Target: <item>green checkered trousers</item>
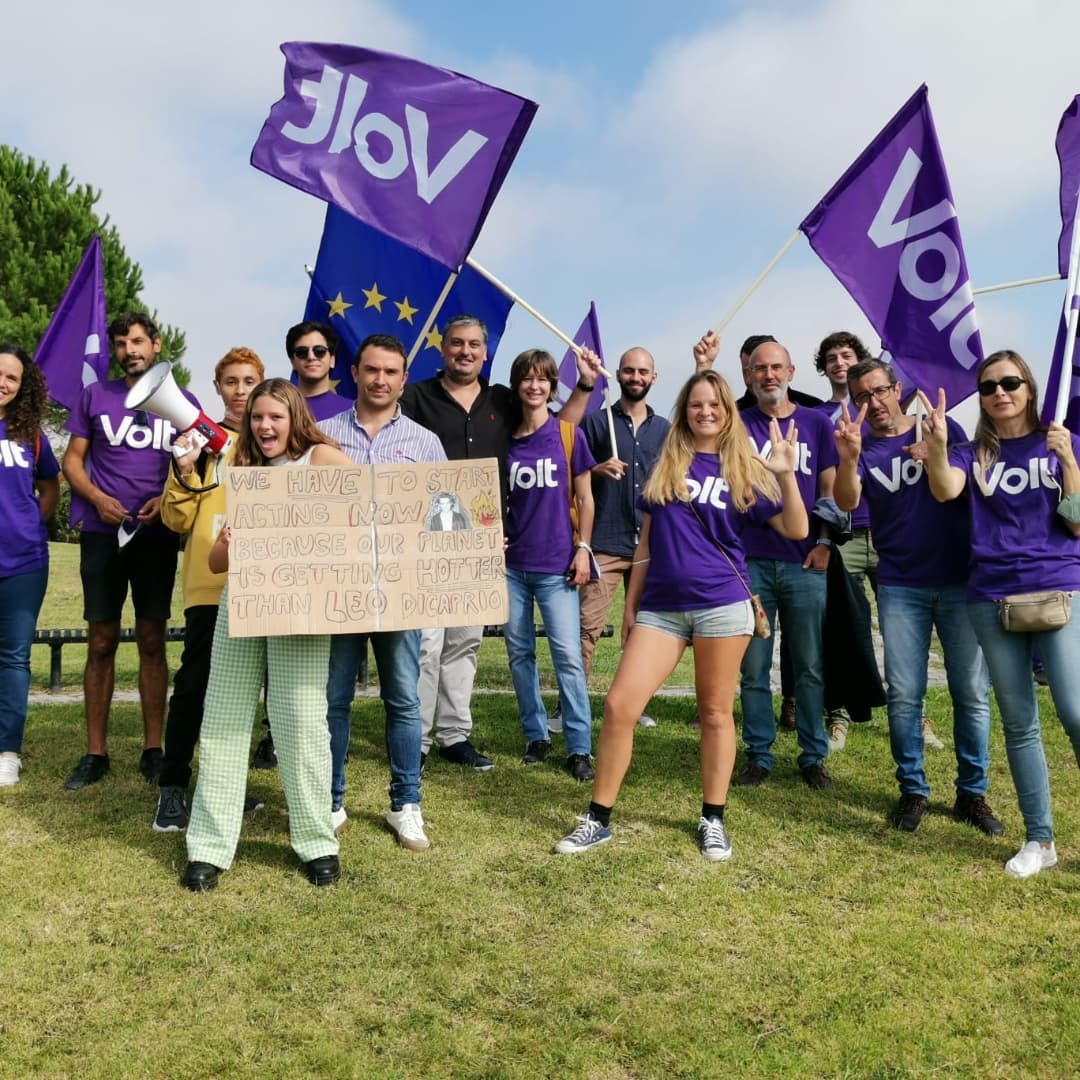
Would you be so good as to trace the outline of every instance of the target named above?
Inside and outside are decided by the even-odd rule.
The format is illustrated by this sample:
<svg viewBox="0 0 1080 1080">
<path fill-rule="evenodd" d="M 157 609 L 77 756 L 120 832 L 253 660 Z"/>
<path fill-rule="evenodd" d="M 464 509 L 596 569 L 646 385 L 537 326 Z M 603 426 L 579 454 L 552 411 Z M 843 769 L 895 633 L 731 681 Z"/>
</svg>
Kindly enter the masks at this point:
<svg viewBox="0 0 1080 1080">
<path fill-rule="evenodd" d="M 200 739 L 199 770 L 186 840 L 189 860 L 209 863 L 223 870 L 231 867 L 240 835 L 246 787 L 251 734 L 264 675 L 268 672 L 267 708 L 288 809 L 291 845 L 302 863 L 339 852 L 331 821 L 331 763 L 326 694 L 330 646 L 329 635 L 294 635 L 270 637 L 233 638 L 229 636 L 227 588 L 219 604 Z"/>
</svg>

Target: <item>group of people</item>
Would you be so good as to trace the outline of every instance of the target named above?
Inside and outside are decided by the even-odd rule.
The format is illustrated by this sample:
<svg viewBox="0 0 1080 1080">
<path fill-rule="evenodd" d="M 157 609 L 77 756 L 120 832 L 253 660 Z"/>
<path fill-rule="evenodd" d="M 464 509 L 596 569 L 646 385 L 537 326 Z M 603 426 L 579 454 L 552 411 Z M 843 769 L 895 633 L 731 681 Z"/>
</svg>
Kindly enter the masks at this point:
<svg viewBox="0 0 1080 1080">
<path fill-rule="evenodd" d="M 650 723 L 645 708 L 690 643 L 694 652 L 703 795 L 697 838 L 704 858 L 724 862 L 733 851 L 724 815 L 729 786 L 755 787 L 771 780 L 778 725 L 770 682 L 774 638 L 759 629 L 781 630 L 785 694 L 779 724 L 792 717 L 803 781 L 815 791 L 833 786 L 824 761 L 846 741 L 846 693 L 824 679 L 831 583 L 847 562 L 874 584 L 884 646 L 890 740 L 900 792 L 893 824 L 914 832 L 927 809 L 925 696 L 931 631 L 939 633 L 952 701 L 957 767 L 955 817 L 995 837 L 1004 831 L 988 804 L 989 685 L 996 691 L 1027 838 L 1005 870 L 1024 878 L 1056 863 L 1047 773 L 1030 665 L 1039 650 L 1059 716 L 1080 759 L 1080 707 L 1067 658 L 1080 633 L 1071 619 L 1059 629 L 1006 630 L 999 620 L 1000 601 L 1018 592 L 1080 589 L 1080 441 L 1059 425 L 1039 424 L 1035 381 L 1021 357 L 996 352 L 979 369 L 980 421 L 973 441 L 928 398 L 920 434 L 892 369 L 846 332 L 825 338 L 816 358 L 832 389 L 828 402 L 795 395 L 791 354 L 769 335 L 747 339 L 740 356 L 747 394 L 739 400 L 713 368 L 721 343 L 710 331 L 693 348 L 697 369 L 679 393 L 670 424 L 645 404 L 657 370 L 646 349 L 629 349 L 617 365 L 618 399 L 608 413 L 585 413 L 602 365 L 594 352 L 581 350 L 578 385 L 556 416 L 558 368 L 550 353 L 528 349 L 512 363 L 508 387 L 484 380 L 487 329 L 471 315 L 452 318 L 442 331 L 442 372 L 410 384 L 400 340 L 372 334 L 353 358 L 356 402 L 336 394 L 329 379 L 339 341 L 330 325 L 304 321 L 285 336 L 295 381 L 268 378 L 258 355 L 235 347 L 216 365 L 214 382 L 233 441 L 222 460 L 208 455 L 158 417 L 123 405 L 129 389 L 159 358 L 160 333 L 144 313 L 115 318 L 108 333 L 123 378 L 87 387 L 69 418 L 63 468 L 72 490 L 72 524 L 82 524 L 80 561 L 89 644 L 84 683 L 88 749 L 64 784 L 71 791 L 103 780 L 110 768 L 106 737 L 122 608 L 130 586 L 135 612 L 144 739 L 139 771 L 160 789 L 153 829 L 187 832 L 186 888 L 211 890 L 234 860 L 244 815 L 259 805 L 246 795 L 248 749 L 259 699 L 265 688 L 269 754 L 280 767 L 294 849 L 313 885 L 339 878 L 338 837 L 346 825 L 346 763 L 358 665 L 370 642 L 378 670 L 390 774 L 388 826 L 403 847 L 421 852 L 430 846 L 421 810 L 421 778 L 428 754 L 485 773 L 495 764 L 472 743 L 471 697 L 483 627 L 242 638 L 230 636 L 227 581 L 230 536 L 221 477 L 224 468 L 325 466 L 497 458 L 501 473 L 509 611 L 505 641 L 522 724 L 525 766 L 544 762 L 561 730 L 569 775 L 594 785 L 587 813 L 554 850 L 581 853 L 611 839 L 611 811 L 629 766 L 635 729 Z M 18 782 L 29 679 L 29 648 L 48 577 L 45 520 L 57 501 L 59 467 L 43 431 L 45 381 L 25 351 L 0 344 L 0 485 L 8 537 L 0 563 L 0 786 Z M 620 581 L 625 589 L 621 660 L 605 704 L 594 770 L 588 678 L 597 639 Z M 186 639 L 166 719 L 165 633 L 181 535 L 187 535 L 182 575 Z M 540 694 L 533 602 L 544 623 L 558 686 L 558 709 L 550 717 Z M 451 491 L 431 503 L 433 529 L 468 527 Z M 735 694 L 740 694 L 745 761 L 736 772 Z M 198 742 L 198 779 L 189 810 L 187 794 Z"/>
</svg>

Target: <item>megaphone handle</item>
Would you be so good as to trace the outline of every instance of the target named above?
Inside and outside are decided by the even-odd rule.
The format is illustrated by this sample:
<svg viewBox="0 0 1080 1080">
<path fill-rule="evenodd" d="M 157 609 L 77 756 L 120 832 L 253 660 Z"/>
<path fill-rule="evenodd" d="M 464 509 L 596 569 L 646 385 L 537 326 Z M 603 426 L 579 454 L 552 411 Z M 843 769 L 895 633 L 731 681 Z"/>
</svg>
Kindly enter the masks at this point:
<svg viewBox="0 0 1080 1080">
<path fill-rule="evenodd" d="M 175 458 L 179 459 L 197 449 L 201 450 L 207 445 L 208 439 L 194 427 L 184 433 L 187 437 L 190 445 L 186 446 L 178 446 L 175 442 L 172 446 L 172 453 Z"/>
</svg>

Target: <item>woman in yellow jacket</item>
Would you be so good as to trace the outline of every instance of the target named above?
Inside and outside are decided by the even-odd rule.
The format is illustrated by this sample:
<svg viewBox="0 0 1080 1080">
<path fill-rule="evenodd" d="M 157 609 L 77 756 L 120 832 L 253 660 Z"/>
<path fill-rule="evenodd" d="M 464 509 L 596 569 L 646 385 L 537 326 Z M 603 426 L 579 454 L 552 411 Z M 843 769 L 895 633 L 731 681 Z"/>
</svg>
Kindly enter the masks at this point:
<svg viewBox="0 0 1080 1080">
<path fill-rule="evenodd" d="M 210 572 L 207 558 L 226 518 L 225 489 L 216 483 L 217 469 L 231 459 L 234 442 L 219 460 L 195 449 L 173 461 L 161 502 L 161 521 L 174 532 L 188 535 L 182 569 L 182 584 L 185 615 L 185 638 L 180 667 L 175 676 L 165 731 L 164 757 L 159 783 L 159 798 L 152 829 L 160 833 L 185 830 L 188 818 L 186 792 L 192 774 L 191 764 L 203 717 L 203 706 L 209 675 L 212 644 L 220 596 L 228 574 Z M 239 431 L 250 391 L 265 378 L 263 362 L 252 350 L 241 347 L 231 349 L 216 365 L 214 385 L 226 408 L 222 425 L 235 436 Z M 177 445 L 186 445 L 185 436 L 178 436 Z"/>
</svg>

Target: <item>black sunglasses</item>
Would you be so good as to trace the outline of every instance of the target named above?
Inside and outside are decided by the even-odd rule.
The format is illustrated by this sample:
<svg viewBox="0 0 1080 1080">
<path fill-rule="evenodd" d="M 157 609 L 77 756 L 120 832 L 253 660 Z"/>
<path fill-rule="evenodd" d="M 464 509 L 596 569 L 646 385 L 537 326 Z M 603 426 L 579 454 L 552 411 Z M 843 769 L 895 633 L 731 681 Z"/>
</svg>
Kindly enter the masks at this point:
<svg viewBox="0 0 1080 1080">
<path fill-rule="evenodd" d="M 302 346 L 294 348 L 293 353 L 293 357 L 297 359 L 304 360 L 308 358 L 309 352 L 317 359 L 323 359 L 330 351 L 328 347 L 323 345 L 317 345 L 312 347 Z"/>
<path fill-rule="evenodd" d="M 1028 381 L 1018 376 L 1010 375 L 998 380 L 985 380 L 978 383 L 978 391 L 981 396 L 992 396 L 999 387 L 1009 393 L 1016 391 Z"/>
</svg>

